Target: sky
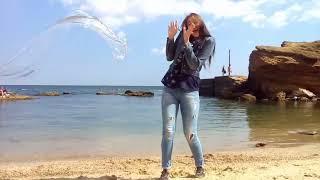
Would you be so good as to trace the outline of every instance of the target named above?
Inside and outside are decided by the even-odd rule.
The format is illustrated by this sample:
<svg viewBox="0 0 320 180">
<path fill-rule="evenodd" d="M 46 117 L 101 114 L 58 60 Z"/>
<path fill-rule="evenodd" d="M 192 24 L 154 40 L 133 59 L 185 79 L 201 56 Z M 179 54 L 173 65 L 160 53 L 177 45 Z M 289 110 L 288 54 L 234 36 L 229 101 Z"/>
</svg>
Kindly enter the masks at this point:
<svg viewBox="0 0 320 180">
<path fill-rule="evenodd" d="M 166 40 L 168 23 L 175 19 L 180 24 L 186 15 L 191 12 L 195 12 L 201 15 L 210 31 L 216 40 L 216 53 L 210 67 L 201 71 L 201 78 L 211 78 L 221 75 L 221 69 L 223 65 L 228 66 L 228 49 L 231 49 L 232 75 L 248 75 L 249 56 L 257 45 L 280 46 L 283 41 L 311 41 L 320 40 L 320 0 L 314 0 L 179 0 L 40 0 L 2 0 L 0 8 L 0 72 L 7 68 L 15 68 L 3 65 L 24 47 L 30 45 L 30 50 L 18 56 L 15 66 L 32 65 L 35 70 L 31 75 L 24 77 L 8 77 L 0 76 L 0 84 L 35 85 L 120 85 L 157 86 L 161 85 L 161 80 L 171 63 L 166 60 L 164 51 Z M 99 18 L 103 23 L 111 27 L 115 33 L 126 38 L 128 45 L 128 51 L 125 59 L 119 60 L 112 58 L 112 49 L 109 44 L 94 31 L 75 25 L 63 26 L 49 31 L 45 31 L 58 20 L 70 14 L 75 10 L 81 10 Z"/>
</svg>

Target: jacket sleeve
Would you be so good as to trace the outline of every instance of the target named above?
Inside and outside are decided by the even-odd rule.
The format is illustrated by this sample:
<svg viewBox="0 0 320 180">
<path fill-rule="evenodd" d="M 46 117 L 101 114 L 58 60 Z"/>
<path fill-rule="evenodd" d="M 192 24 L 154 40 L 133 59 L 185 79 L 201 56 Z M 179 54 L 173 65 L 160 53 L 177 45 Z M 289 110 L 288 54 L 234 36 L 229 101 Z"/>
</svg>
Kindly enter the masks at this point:
<svg viewBox="0 0 320 180">
<path fill-rule="evenodd" d="M 169 40 L 171 39 L 167 38 L 166 51 L 166 57 L 168 61 L 172 61 L 174 59 L 177 46 L 177 45 L 179 42 L 182 35 L 182 32 L 180 32 L 176 39 L 175 38 L 175 42 L 174 40 Z"/>
<path fill-rule="evenodd" d="M 166 50 L 166 57 L 168 61 L 172 61 L 174 58 L 176 46 L 174 40 L 172 40 L 168 38 L 167 37 Z"/>
<path fill-rule="evenodd" d="M 213 37 L 207 37 L 202 47 L 196 57 L 195 53 L 194 55 L 193 49 L 191 45 L 191 43 L 189 43 L 184 46 L 185 56 L 186 61 L 191 70 L 195 70 L 200 66 L 205 64 L 206 60 L 208 60 L 213 53 L 215 49 L 215 41 Z"/>
</svg>

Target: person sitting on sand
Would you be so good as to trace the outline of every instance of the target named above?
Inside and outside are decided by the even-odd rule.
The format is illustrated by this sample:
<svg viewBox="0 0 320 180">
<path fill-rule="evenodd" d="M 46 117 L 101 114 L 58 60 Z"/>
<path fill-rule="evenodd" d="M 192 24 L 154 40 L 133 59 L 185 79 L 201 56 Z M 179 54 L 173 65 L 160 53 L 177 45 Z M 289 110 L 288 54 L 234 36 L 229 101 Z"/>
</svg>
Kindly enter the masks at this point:
<svg viewBox="0 0 320 180">
<path fill-rule="evenodd" d="M 4 89 L 1 85 L 0 90 L 0 94 L 3 99 L 4 96 L 4 92 L 3 91 Z"/>
<path fill-rule="evenodd" d="M 7 89 L 5 87 L 3 90 L 4 97 L 5 96 L 9 95 Z"/>
<path fill-rule="evenodd" d="M 7 89 L 3 87 L 1 87 L 0 90 L 0 94 L 2 98 L 4 98 L 8 96 L 9 95 Z"/>
<path fill-rule="evenodd" d="M 204 167 L 204 162 L 203 153 L 200 141 L 197 134 L 197 125 L 200 101 L 199 98 L 199 86 L 200 80 L 199 73 L 203 66 L 205 67 L 206 63 L 210 64 L 215 51 L 215 39 L 210 34 L 202 18 L 197 13 L 190 13 L 184 20 L 182 24 L 182 29 L 176 39 L 173 39 L 178 31 L 178 26 L 177 21 L 170 23 L 168 27 L 168 34 L 166 46 L 166 57 L 168 61 L 173 61 L 162 80 L 164 87 L 162 97 L 162 118 L 163 124 L 161 150 L 162 148 L 162 166 L 163 170 L 160 177 L 160 180 L 165 180 L 169 179 L 169 170 L 171 167 L 171 158 L 173 146 L 173 141 L 176 123 L 177 115 L 180 105 L 184 133 L 193 155 L 195 162 L 196 170 L 195 177 L 201 177 L 205 176 Z"/>
</svg>

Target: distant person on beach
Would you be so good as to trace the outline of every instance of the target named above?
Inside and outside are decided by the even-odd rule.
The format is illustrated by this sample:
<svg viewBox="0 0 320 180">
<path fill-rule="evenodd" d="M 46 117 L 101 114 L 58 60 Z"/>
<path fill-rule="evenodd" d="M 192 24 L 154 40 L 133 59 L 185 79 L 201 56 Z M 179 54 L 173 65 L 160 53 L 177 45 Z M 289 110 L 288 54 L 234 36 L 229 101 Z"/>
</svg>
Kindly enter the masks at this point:
<svg viewBox="0 0 320 180">
<path fill-rule="evenodd" d="M 2 98 L 3 98 L 7 96 L 7 92 L 6 88 L 2 87 L 0 89 L 0 94 Z"/>
<path fill-rule="evenodd" d="M 231 65 L 229 65 L 228 68 L 228 76 L 230 76 L 232 72 L 231 67 Z"/>
<path fill-rule="evenodd" d="M 199 87 L 200 79 L 199 74 L 203 66 L 206 67 L 206 64 L 210 64 L 215 51 L 215 39 L 209 32 L 202 18 L 197 13 L 190 13 L 183 21 L 181 27 L 182 28 L 175 40 L 175 36 L 179 30 L 177 21 L 171 22 L 168 27 L 168 34 L 166 46 L 166 56 L 167 60 L 172 62 L 167 72 L 161 81 L 164 85 L 162 97 L 162 115 L 163 125 L 161 149 L 162 147 L 162 166 L 163 170 L 160 179 L 162 180 L 169 179 L 169 170 L 172 165 L 171 158 L 172 154 L 173 144 L 177 115 L 179 108 L 181 109 L 182 121 L 185 136 L 192 152 L 195 162 L 196 170 L 195 177 L 201 177 L 205 176 L 204 167 L 204 161 L 202 147 L 197 134 L 197 125 L 200 101 L 199 98 Z"/>
<path fill-rule="evenodd" d="M 222 71 L 222 76 L 225 76 L 226 73 L 225 66 L 223 66 Z"/>
</svg>

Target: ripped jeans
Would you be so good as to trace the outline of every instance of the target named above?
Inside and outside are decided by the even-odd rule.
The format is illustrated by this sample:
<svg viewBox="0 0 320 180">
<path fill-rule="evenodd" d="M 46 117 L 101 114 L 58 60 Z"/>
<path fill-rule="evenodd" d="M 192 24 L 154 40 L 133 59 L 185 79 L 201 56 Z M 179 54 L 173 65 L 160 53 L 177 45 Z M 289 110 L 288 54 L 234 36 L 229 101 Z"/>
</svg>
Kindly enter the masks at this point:
<svg viewBox="0 0 320 180">
<path fill-rule="evenodd" d="M 196 167 L 201 167 L 204 165 L 204 161 L 202 149 L 197 133 L 197 124 L 199 109 L 200 102 L 199 97 L 199 91 L 186 92 L 181 89 L 171 89 L 164 86 L 162 97 L 162 117 L 163 121 L 162 140 L 161 146 L 162 150 L 162 169 L 171 169 L 171 159 L 173 146 L 173 142 L 175 130 L 178 111 L 180 105 L 184 133 L 194 158 Z"/>
</svg>

